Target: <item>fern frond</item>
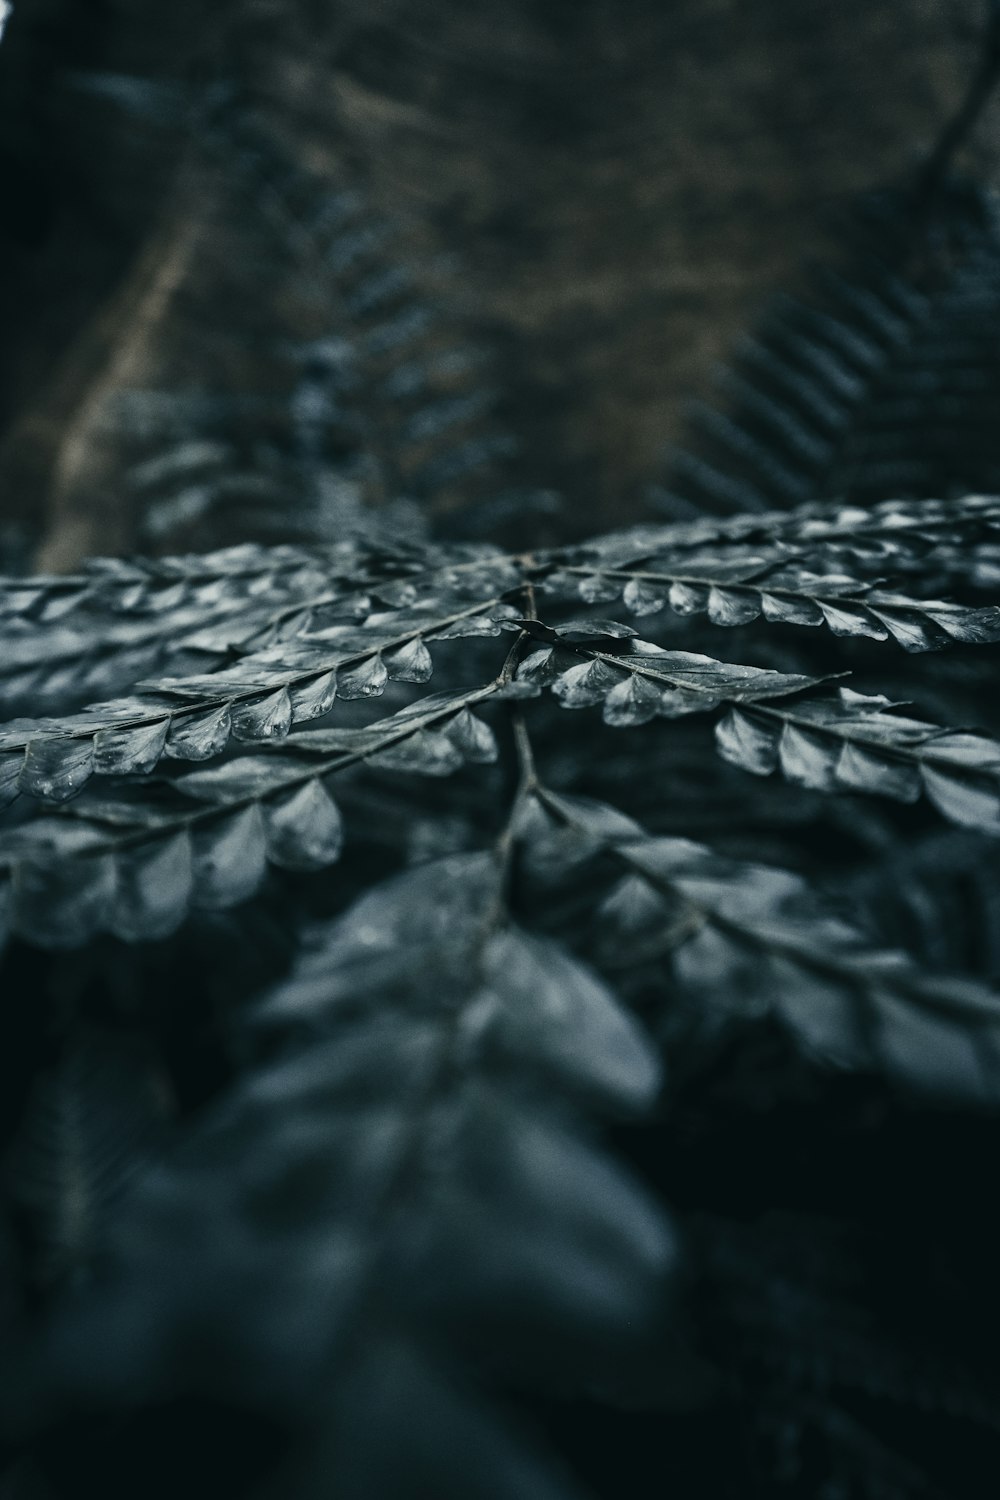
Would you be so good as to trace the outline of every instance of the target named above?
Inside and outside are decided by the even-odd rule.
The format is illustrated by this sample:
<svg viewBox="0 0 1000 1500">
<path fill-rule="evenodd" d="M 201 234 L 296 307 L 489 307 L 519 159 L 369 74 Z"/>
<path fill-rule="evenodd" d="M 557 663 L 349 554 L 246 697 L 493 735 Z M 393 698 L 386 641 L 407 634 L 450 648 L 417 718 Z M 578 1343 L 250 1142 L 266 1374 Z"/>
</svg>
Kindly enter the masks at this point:
<svg viewBox="0 0 1000 1500">
<path fill-rule="evenodd" d="M 775 558 L 694 558 L 671 568 L 668 559 L 653 560 L 639 568 L 612 568 L 595 574 L 582 567 L 568 567 L 564 573 L 579 575 L 579 593 L 586 602 L 609 602 L 622 597 L 627 610 L 641 616 L 658 613 L 668 605 L 680 615 L 705 614 L 712 624 L 731 627 L 748 624 L 761 617 L 769 622 L 828 627 L 836 635 L 865 636 L 878 640 L 895 639 L 906 651 L 936 650 L 949 643 L 991 643 L 1000 640 L 1000 607 L 974 608 L 944 601 L 914 599 L 840 573 L 820 574 L 795 559 L 780 555 Z"/>
<path fill-rule="evenodd" d="M 426 615 L 389 611 L 370 616 L 357 628 L 337 624 L 314 631 L 311 641 L 281 643 L 243 656 L 236 665 L 188 677 L 168 677 L 138 684 L 134 695 L 59 720 L 17 721 L 0 733 L 0 785 L 5 802 L 23 791 L 55 803 L 75 796 L 91 775 L 147 774 L 164 757 L 198 761 L 220 755 L 232 736 L 238 741 L 254 743 L 285 739 L 292 727 L 326 714 L 336 699 L 368 699 L 381 696 L 390 680 L 421 683 L 429 679 L 433 665 L 427 641 L 498 634 L 502 618 L 516 611 L 496 597 L 448 612 L 428 610 Z M 290 612 L 300 619 L 304 611 L 296 605 Z"/>
<path fill-rule="evenodd" d="M 926 556 L 930 545 L 941 545 L 954 541 L 965 547 L 996 539 L 1000 516 L 1000 502 L 993 493 L 964 493 L 949 499 L 899 496 L 863 508 L 847 499 L 835 501 L 809 500 L 792 510 L 742 513 L 730 516 L 707 516 L 660 525 L 640 525 L 582 545 L 583 559 L 591 548 L 595 564 L 639 560 L 656 552 L 725 543 L 812 544 L 831 543 L 865 556 L 868 548 L 887 547 L 889 560 L 906 554 L 907 547 L 921 548 L 920 556 Z"/>
<path fill-rule="evenodd" d="M 1000 834 L 1000 743 L 986 734 L 950 730 L 891 712 L 895 706 L 883 697 L 860 695 L 842 687 L 837 698 L 803 701 L 790 710 L 778 706 L 756 709 L 733 708 L 716 728 L 718 751 L 730 762 L 758 775 L 767 775 L 778 769 L 793 783 L 821 791 L 867 792 L 910 803 L 923 793 L 948 820 L 990 835 Z"/>
<path fill-rule="evenodd" d="M 650 836 L 637 824 L 607 805 L 538 789 L 536 814 L 549 837 L 547 849 L 540 832 L 542 878 L 551 880 L 581 860 L 605 850 L 625 872 L 604 899 L 600 914 L 604 956 L 619 970 L 634 962 L 668 964 L 672 983 L 717 1021 L 727 1014 L 755 1021 L 773 1017 L 806 1054 L 835 1069 L 884 1073 L 899 1089 L 945 1101 L 995 1109 L 1000 1093 L 1000 994 L 970 980 L 930 976 L 903 951 L 879 949 L 835 908 L 825 907 L 801 876 L 770 866 L 728 859 L 690 840 Z M 662 1004 L 668 1009 L 674 998 L 669 988 Z"/>
<path fill-rule="evenodd" d="M 101 615 L 170 618 L 175 609 L 200 607 L 207 610 L 225 604 L 234 609 L 251 602 L 261 591 L 306 589 L 366 577 L 376 563 L 384 573 L 393 552 L 365 536 L 319 547 L 239 545 L 212 552 L 164 558 L 103 558 L 90 560 L 79 574 L 0 579 L 0 617 L 43 625 L 72 623 L 82 613 L 89 626 Z M 397 550 L 401 563 L 407 556 L 402 546 Z"/>
<path fill-rule="evenodd" d="M 260 331 L 248 336 L 239 371 L 258 365 L 263 391 L 231 391 L 233 355 L 221 347 L 217 373 L 176 388 L 169 370 L 153 373 L 158 385 L 118 390 L 105 402 L 101 434 L 135 513 L 139 542 L 160 551 L 185 539 L 321 540 L 354 527 L 377 528 L 367 503 L 385 507 L 385 534 L 421 530 L 421 513 L 470 504 L 487 485 L 496 487 L 515 445 L 496 417 L 497 398 L 487 352 L 455 332 L 429 277 L 411 268 L 400 232 L 373 212 L 342 157 L 310 171 L 301 164 L 316 152 L 240 88 L 222 82 L 199 94 L 129 78 L 79 76 L 75 84 L 155 120 L 172 135 L 188 137 L 190 159 L 212 178 L 221 201 L 203 259 L 219 263 L 197 272 L 189 296 L 198 312 L 198 367 L 204 366 L 205 319 L 223 347 L 234 331 L 221 325 L 216 305 L 240 293 L 239 272 L 251 253 L 267 265 L 269 279 L 286 278 L 298 320 L 283 307 L 260 307 Z M 230 240 L 235 248 L 227 258 L 215 247 Z"/>
<path fill-rule="evenodd" d="M 638 614 L 655 613 L 668 603 L 680 614 L 705 612 L 715 624 L 738 624 L 759 617 L 799 624 L 827 623 L 835 633 L 897 639 L 907 650 L 934 649 L 946 643 L 995 639 L 996 608 L 905 596 L 888 585 L 925 572 L 932 552 L 937 571 L 959 572 L 970 585 L 996 588 L 998 503 L 973 495 L 949 508 L 936 502 L 884 507 L 870 517 L 851 509 L 808 508 L 790 517 L 768 517 L 752 526 L 647 528 L 600 538 L 575 548 L 504 557 L 484 547 L 395 545 L 362 537 L 323 547 L 238 547 L 205 556 L 133 561 L 98 560 L 78 577 L 0 580 L 0 633 L 4 698 L 9 708 L 29 696 L 34 703 L 82 701 L 96 690 L 127 687 L 156 668 L 216 659 L 379 613 L 381 606 L 474 599 L 477 590 L 501 592 L 532 583 L 554 599 L 593 602 L 625 596 L 625 605 Z"/>
<path fill-rule="evenodd" d="M 1000 483 L 1000 453 L 994 420 L 1000 377 L 993 332 L 1000 309 L 1000 248 L 993 204 L 984 194 L 952 185 L 931 206 L 905 191 L 890 195 L 859 220 L 854 238 L 862 240 L 838 274 L 818 277 L 815 306 L 784 297 L 723 382 L 728 412 L 699 407 L 696 421 L 701 437 L 693 455 L 679 454 L 659 503 L 669 511 L 749 512 L 844 495 L 862 506 L 894 496 L 946 493 L 949 487 L 995 491 Z"/>
<path fill-rule="evenodd" d="M 235 101 L 211 112 L 211 135 L 215 150 L 237 165 L 252 191 L 256 208 L 275 219 L 284 246 L 291 240 L 336 312 L 338 335 L 354 345 L 349 398 L 361 411 L 368 458 L 378 455 L 386 468 L 381 482 L 388 494 L 412 494 L 427 504 L 491 470 L 512 450 L 512 440 L 494 422 L 495 393 L 481 378 L 489 363 L 483 350 L 456 344 L 439 307 L 420 294 L 412 271 L 392 255 L 393 227 L 373 217 L 359 192 L 344 184 L 332 195 L 326 182 L 293 165 L 273 130 Z M 317 400 L 301 387 L 289 403 L 296 421 L 295 445 L 303 455 L 324 442 Z"/>
<path fill-rule="evenodd" d="M 0 732 L 0 785 L 7 803 L 23 792 L 69 808 L 63 817 L 22 822 L 0 842 L 0 858 L 12 876 L 12 929 L 35 940 L 72 945 L 103 929 L 134 938 L 171 932 L 191 905 L 227 906 L 256 891 L 268 861 L 287 868 L 320 868 L 338 857 L 341 845 L 340 814 L 328 794 L 327 778 L 360 764 L 440 776 L 495 755 L 491 734 L 468 710 L 494 696 L 535 695 L 548 686 L 564 708 L 600 706 L 605 723 L 620 728 L 727 708 L 716 737 L 723 757 L 761 775 L 780 766 L 787 778 L 810 789 L 872 792 L 911 802 L 923 788 L 946 817 L 997 832 L 999 750 L 989 735 L 951 731 L 887 712 L 888 699 L 807 697 L 825 677 L 724 661 L 639 639 L 630 625 L 582 616 L 555 627 L 519 614 L 514 602 L 565 594 L 569 578 L 577 599 L 632 588 L 630 604 L 646 610 L 651 570 L 616 567 L 630 547 L 663 560 L 662 537 L 627 535 L 575 549 L 507 556 L 482 547 L 379 550 L 352 543 L 318 552 L 280 552 L 267 570 L 265 553 L 224 554 L 222 579 L 208 586 L 210 608 L 223 601 L 227 613 L 204 624 L 186 613 L 197 563 L 111 570 L 111 591 L 91 597 L 88 584 L 21 586 L 45 611 L 66 600 L 70 617 L 92 608 L 107 641 L 155 638 L 146 609 L 175 626 L 171 663 L 201 652 L 211 670 L 138 681 L 130 696 L 59 718 L 15 721 Z M 997 609 L 911 599 L 876 589 L 824 595 L 783 558 L 787 589 L 759 579 L 759 559 L 725 559 L 704 565 L 721 581 L 710 585 L 690 557 L 668 587 L 684 589 L 674 605 L 704 604 L 715 622 L 745 623 L 759 607 L 801 624 L 807 611 L 817 611 L 836 634 L 892 637 L 913 651 L 996 638 Z M 475 685 L 446 690 L 368 723 L 315 727 L 338 703 L 374 704 L 391 681 L 422 684 L 431 676 L 435 643 L 495 638 L 507 629 L 518 636 L 506 663 L 483 672 L 474 647 L 468 656 Z M 139 780 L 123 796 L 79 796 L 91 777 L 147 778 L 163 760 L 176 769 L 144 797 Z M 215 760 L 234 747 L 282 744 L 282 754 L 238 756 L 207 772 L 179 774 L 176 762 Z M 603 552 L 601 569 L 571 559 Z M 213 805 L 190 811 L 191 797 L 208 798 Z"/>
<path fill-rule="evenodd" d="M 618 598 L 636 573 L 663 574 L 649 585 L 651 596 L 664 589 L 673 608 L 705 609 L 703 589 L 735 585 L 776 574 L 776 583 L 792 584 L 791 593 L 809 593 L 808 584 L 828 577 L 836 590 L 842 580 L 857 579 L 859 588 L 897 590 L 916 586 L 925 594 L 933 587 L 979 591 L 993 589 L 1000 574 L 998 539 L 1000 507 L 993 496 L 968 495 L 949 503 L 933 500 L 893 501 L 865 510 L 850 504 L 807 504 L 795 510 L 613 532 L 556 555 L 553 582 L 565 597 L 578 596 L 591 602 Z M 806 606 L 801 623 L 819 623 L 822 617 Z M 647 591 L 639 579 L 631 593 L 643 600 Z M 781 618 L 781 603 L 776 600 L 770 607 L 771 616 Z M 679 585 L 672 600 L 669 588 Z"/>
<path fill-rule="evenodd" d="M 506 914 L 510 834 L 493 851 L 479 852 L 427 865 L 375 888 L 317 934 L 294 974 L 255 1009 L 272 1049 L 169 1157 L 139 1180 L 108 1241 L 107 1279 L 70 1322 L 63 1367 L 84 1372 L 90 1397 L 160 1398 L 194 1383 L 298 1415 L 307 1404 L 331 1435 L 324 1476 L 340 1495 L 389 1497 L 405 1473 L 407 1490 L 503 1497 L 570 1494 L 506 1444 L 488 1412 L 450 1390 L 446 1374 L 471 1355 L 524 1380 L 524 1329 L 551 1378 L 594 1379 L 608 1346 L 627 1346 L 655 1314 L 676 1256 L 672 1231 L 647 1198 L 583 1131 L 576 1115 L 584 1107 L 628 1113 L 648 1108 L 658 1090 L 659 1066 L 649 1043 L 603 983 L 553 942 L 524 933 Z M 244 1252 L 235 1268 L 227 1251 L 235 1226 Z M 157 1298 L 135 1297 L 136 1288 L 153 1284 Z M 93 1359 L 95 1327 L 105 1354 Z M 274 1054 L 274 1036 L 293 1038 Z M 206 1171 L 216 1185 L 205 1200 Z"/>
<path fill-rule="evenodd" d="M 720 662 L 694 653 L 672 652 L 651 643 L 626 638 L 627 651 L 617 639 L 577 641 L 572 626 L 561 630 L 532 625 L 533 634 L 546 632 L 552 643 L 530 654 L 518 669 L 518 680 L 549 687 L 565 708 L 601 707 L 604 721 L 614 727 L 634 727 L 657 717 L 673 718 L 732 705 L 715 730 L 718 750 L 732 764 L 761 776 L 780 768 L 788 780 L 812 790 L 865 792 L 911 803 L 923 793 L 952 821 L 993 834 L 1000 833 L 1000 744 L 988 734 L 953 730 L 886 712 L 895 706 L 888 699 L 841 688 L 836 698 L 802 699 L 792 707 L 768 701 L 816 687 L 822 679 Z"/>
<path fill-rule="evenodd" d="M 535 687 L 549 686 L 564 708 L 577 709 L 601 705 L 604 721 L 616 727 L 638 726 L 656 717 L 673 718 L 714 710 L 725 702 L 749 702 L 795 693 L 818 684 L 823 679 L 718 661 L 694 652 L 672 651 L 632 636 L 612 621 L 597 621 L 552 628 L 539 623 L 521 621 L 535 638 L 551 642 L 531 653 L 518 668 L 517 680 Z"/>
<path fill-rule="evenodd" d="M 321 870 L 338 859 L 343 845 L 342 816 L 325 782 L 365 761 L 386 769 L 436 776 L 448 775 L 466 764 L 493 760 L 497 751 L 489 730 L 469 709 L 509 688 L 503 676 L 480 688 L 423 699 L 367 728 L 319 731 L 295 744 L 303 753 L 240 757 L 202 772 L 179 777 L 166 788 L 164 800 L 83 799 L 66 815 L 30 821 L 6 834 L 0 845 L 9 929 L 38 943 L 70 948 L 104 930 L 130 941 L 161 937 L 175 930 L 191 908 L 223 909 L 248 899 L 260 886 L 269 864 L 292 870 Z M 196 727 L 217 746 L 227 728 L 228 709 L 199 716 Z M 369 682 L 382 690 L 385 667 L 374 656 L 363 663 L 364 684 L 355 679 L 359 697 Z M 275 721 L 277 694 L 262 702 L 268 725 Z"/>
</svg>

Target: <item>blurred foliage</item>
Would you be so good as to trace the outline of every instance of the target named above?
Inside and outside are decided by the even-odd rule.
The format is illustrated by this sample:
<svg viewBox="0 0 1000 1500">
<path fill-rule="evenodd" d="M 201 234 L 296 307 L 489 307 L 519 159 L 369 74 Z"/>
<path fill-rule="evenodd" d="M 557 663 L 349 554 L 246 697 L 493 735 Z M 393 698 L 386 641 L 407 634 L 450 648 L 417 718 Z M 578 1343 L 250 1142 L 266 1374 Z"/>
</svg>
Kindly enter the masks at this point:
<svg viewBox="0 0 1000 1500">
<path fill-rule="evenodd" d="M 462 7 L 451 0 L 235 1 L 212 8 L 18 0 L 0 48 L 4 372 L 1 390 L 0 917 L 6 1004 L 0 1020 L 0 1497 L 171 1494 L 388 1500 L 600 1496 L 993 1497 L 998 1462 L 996 1230 L 986 1189 L 1000 1098 L 996 838 L 1000 832 L 1000 710 L 993 687 L 1000 630 L 1000 264 L 990 90 L 1000 58 L 1000 11 L 969 0 L 744 6 L 725 0 Z"/>
</svg>

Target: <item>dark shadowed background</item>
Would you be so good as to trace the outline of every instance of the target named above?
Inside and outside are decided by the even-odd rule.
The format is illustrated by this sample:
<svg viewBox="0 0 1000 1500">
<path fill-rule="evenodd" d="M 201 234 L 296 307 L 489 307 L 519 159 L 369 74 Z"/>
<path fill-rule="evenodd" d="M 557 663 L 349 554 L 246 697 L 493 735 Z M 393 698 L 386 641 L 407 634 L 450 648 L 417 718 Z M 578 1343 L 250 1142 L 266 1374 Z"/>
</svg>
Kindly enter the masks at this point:
<svg viewBox="0 0 1000 1500">
<path fill-rule="evenodd" d="M 710 387 L 713 371 L 778 288 L 790 288 L 807 259 L 828 252 L 839 211 L 855 194 L 905 173 L 957 104 L 980 42 L 984 10 L 978 0 L 768 0 L 752 6 L 732 0 L 501 0 L 486 8 L 449 0 L 256 0 L 213 7 L 70 0 L 20 0 L 0 54 L 0 127 L 3 218 L 0 311 L 6 353 L 0 378 L 0 483 L 10 544 L 40 544 L 44 566 L 70 567 L 81 555 L 136 545 L 135 519 L 117 481 L 121 462 L 103 416 L 110 392 L 201 379 L 254 389 L 269 378 L 260 353 L 268 325 L 288 327 L 297 274 L 276 271 L 228 194 L 232 175 L 189 124 L 143 118 L 80 87 L 79 74 L 122 74 L 182 88 L 189 100 L 222 83 L 284 137 L 291 158 L 334 185 L 348 179 L 393 220 L 411 262 L 454 321 L 487 351 L 501 421 L 516 435 L 515 482 L 563 492 L 571 531 L 642 513 L 668 444 L 682 431 L 687 400 Z M 232 298 L 240 298 L 243 347 L 222 350 L 212 326 L 231 326 Z M 971 146 L 981 170 L 996 150 L 995 107 Z M 460 485 L 441 504 L 462 504 Z"/>
</svg>

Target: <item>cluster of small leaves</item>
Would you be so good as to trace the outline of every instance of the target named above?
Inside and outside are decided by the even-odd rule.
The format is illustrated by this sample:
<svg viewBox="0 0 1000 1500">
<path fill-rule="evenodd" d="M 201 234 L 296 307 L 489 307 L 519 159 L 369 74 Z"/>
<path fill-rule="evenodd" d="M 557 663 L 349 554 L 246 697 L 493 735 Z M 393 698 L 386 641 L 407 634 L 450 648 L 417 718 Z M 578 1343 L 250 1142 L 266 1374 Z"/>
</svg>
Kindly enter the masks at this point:
<svg viewBox="0 0 1000 1500">
<path fill-rule="evenodd" d="M 104 648 L 115 671 L 127 674 L 129 626 L 155 619 L 167 666 L 194 650 L 208 669 L 127 682 L 130 692 L 68 716 L 13 721 L 0 731 L 0 788 L 8 804 L 24 794 L 63 809 L 62 816 L 18 817 L 0 845 L 10 926 L 33 940 L 72 945 L 105 928 L 129 939 L 164 936 L 195 906 L 222 907 L 244 900 L 258 888 L 267 862 L 295 870 L 322 867 L 338 857 L 343 834 L 330 783 L 361 763 L 437 776 L 496 757 L 492 731 L 472 710 L 497 698 L 552 692 L 565 709 L 597 707 L 615 728 L 725 709 L 716 737 L 723 757 L 758 775 L 780 768 L 789 780 L 819 790 L 851 789 L 912 801 L 923 790 L 946 816 L 963 825 L 1000 833 L 1000 750 L 989 734 L 946 729 L 897 714 L 887 701 L 831 689 L 816 675 L 724 661 L 639 638 L 626 622 L 582 616 L 552 626 L 522 612 L 526 599 L 557 612 L 571 586 L 578 604 L 642 583 L 627 598 L 634 612 L 649 613 L 648 574 L 673 578 L 675 609 L 702 588 L 709 621 L 731 625 L 780 597 L 783 621 L 814 608 L 835 633 L 896 640 L 911 652 L 1000 638 L 1000 610 L 862 590 L 826 595 L 814 566 L 830 539 L 781 542 L 772 560 L 741 540 L 719 539 L 711 553 L 666 528 L 552 553 L 509 556 L 480 546 L 380 551 L 349 543 L 330 549 L 225 553 L 223 571 L 207 582 L 192 561 L 94 570 L 82 579 L 15 582 L 8 593 L 15 636 L 25 628 L 17 605 L 73 623 Z M 392 683 L 425 684 L 442 643 L 467 637 L 483 642 L 508 636 L 488 676 L 400 706 L 391 694 L 383 716 L 327 728 L 316 723 L 345 703 L 374 704 Z M 924 546 L 938 512 L 933 505 L 924 526 L 916 505 L 875 518 L 886 526 L 876 557 L 881 572 L 890 560 L 888 537 L 915 528 Z M 124 782 L 121 793 L 83 792 L 93 777 Z M 222 758 L 217 769 L 185 773 L 182 764 Z M 966 520 L 981 529 L 985 506 L 973 499 Z M 957 505 L 946 522 L 953 535 L 963 516 Z M 54 661 L 57 684 L 74 659 Z"/>
<path fill-rule="evenodd" d="M 38 707 L 49 702 L 61 706 L 133 681 L 168 658 L 189 650 L 193 662 L 226 653 L 233 641 L 252 638 L 258 623 L 267 624 L 283 603 L 294 603 L 304 589 L 321 593 L 329 577 L 352 576 L 372 551 L 350 542 L 305 553 L 288 546 L 268 550 L 246 545 L 200 556 L 134 561 L 102 559 L 88 565 L 83 574 L 8 580 L 0 582 L 6 651 L 2 668 L 4 701 L 9 710 L 20 702 Z"/>
<path fill-rule="evenodd" d="M 998 615 L 990 608 L 977 611 L 940 600 L 910 598 L 885 588 L 885 573 L 904 577 L 912 569 L 924 571 L 928 549 L 935 548 L 937 567 L 944 566 L 945 533 L 958 521 L 967 523 L 958 562 L 950 569 L 950 581 L 984 585 L 990 577 L 996 516 L 991 502 L 971 497 L 965 516 L 915 518 L 897 503 L 864 515 L 851 507 L 799 520 L 794 529 L 769 516 L 775 530 L 768 536 L 764 523 L 756 528 L 762 541 L 711 538 L 711 527 L 691 526 L 691 548 L 682 549 L 682 536 L 670 535 L 665 548 L 652 547 L 643 559 L 620 555 L 631 549 L 631 538 L 585 549 L 585 559 L 565 570 L 559 581 L 571 587 L 589 604 L 620 599 L 636 615 L 656 614 L 667 606 L 680 615 L 706 614 L 713 625 L 740 626 L 758 619 L 807 626 L 827 626 L 834 634 L 896 640 L 906 651 L 930 651 L 951 641 L 968 642 L 995 640 Z"/>
<path fill-rule="evenodd" d="M 756 1021 L 771 1017 L 794 1038 L 799 1050 L 830 1068 L 888 1076 L 901 1090 L 966 1105 L 995 1107 L 1000 1076 L 1000 997 L 985 984 L 929 975 L 903 950 L 883 950 L 793 871 L 724 857 L 688 839 L 651 836 L 631 819 L 604 804 L 540 790 L 536 804 L 534 857 L 543 878 L 602 854 L 609 856 L 604 880 L 594 871 L 585 875 L 595 890 L 608 886 L 599 904 L 601 953 L 617 974 L 632 965 L 655 966 L 659 983 L 678 986 L 700 1011 Z"/>
</svg>

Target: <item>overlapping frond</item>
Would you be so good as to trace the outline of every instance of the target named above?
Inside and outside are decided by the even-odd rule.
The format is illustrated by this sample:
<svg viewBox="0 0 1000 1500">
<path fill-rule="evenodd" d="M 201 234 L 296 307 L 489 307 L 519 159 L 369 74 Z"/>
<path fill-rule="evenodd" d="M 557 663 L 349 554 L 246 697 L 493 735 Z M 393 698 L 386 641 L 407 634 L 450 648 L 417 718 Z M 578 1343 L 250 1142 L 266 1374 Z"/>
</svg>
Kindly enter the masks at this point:
<svg viewBox="0 0 1000 1500">
<path fill-rule="evenodd" d="M 69 1327 L 62 1352 L 68 1369 L 83 1374 L 92 1398 L 149 1399 L 197 1384 L 294 1413 L 315 1412 L 326 1435 L 314 1460 L 339 1495 L 446 1494 L 569 1496 L 575 1489 L 522 1452 L 452 1372 L 477 1353 L 509 1376 L 592 1379 L 608 1346 L 634 1343 L 661 1305 L 676 1254 L 671 1228 L 643 1193 L 583 1132 L 577 1114 L 584 1107 L 630 1113 L 649 1107 L 658 1089 L 659 1065 L 651 1045 L 604 984 L 555 943 L 522 930 L 507 911 L 505 845 L 423 866 L 372 890 L 316 934 L 293 974 L 255 1008 L 258 1027 L 287 1040 L 138 1184 L 109 1237 L 103 1284 Z M 109 1353 L 94 1378 L 89 1348 L 96 1326 Z M 238 1268 L 230 1260 L 234 1231 L 243 1247 Z M 206 1172 L 218 1186 L 206 1205 Z M 268 1316 L 246 1321 L 266 1300 Z M 136 1295 L 155 1282 L 156 1299 Z"/>
<path fill-rule="evenodd" d="M 99 432 L 135 516 L 139 544 L 162 551 L 189 541 L 324 539 L 358 527 L 370 534 L 378 527 L 370 503 L 385 507 L 385 534 L 420 533 L 426 511 L 469 504 L 488 485 L 496 491 L 514 443 L 496 418 L 496 395 L 487 351 L 454 330 L 431 285 L 421 286 L 397 230 L 368 205 L 336 143 L 325 143 L 326 163 L 311 169 L 302 165 L 317 148 L 288 136 L 287 127 L 225 80 L 200 93 L 135 78 L 79 75 L 76 84 L 188 142 L 189 171 L 209 174 L 220 197 L 213 231 L 185 297 L 197 314 L 198 365 L 205 367 L 206 324 L 211 333 L 211 362 L 196 383 L 153 368 L 142 382 L 114 390 L 105 401 Z M 243 347 L 231 347 L 235 331 L 223 322 L 228 305 L 245 293 L 241 267 L 256 258 L 296 312 L 259 298 Z M 176 315 L 182 348 L 188 338 L 182 307 Z"/>
<path fill-rule="evenodd" d="M 695 423 L 700 436 L 691 453 L 680 456 L 657 501 L 671 513 L 763 511 L 842 494 L 863 505 L 898 495 L 928 495 L 954 487 L 995 490 L 1000 482 L 1000 455 L 995 418 L 1000 379 L 994 334 L 1000 303 L 1000 262 L 993 201 L 974 190 L 949 184 L 933 204 L 902 190 L 873 203 L 854 230 L 855 245 L 839 273 L 819 276 L 813 304 L 785 297 L 722 381 L 728 410 L 699 407 Z"/>
<path fill-rule="evenodd" d="M 543 879 L 604 851 L 612 857 L 612 875 L 600 904 L 600 953 L 616 972 L 637 964 L 660 969 L 661 1006 L 666 1014 L 677 1002 L 677 989 L 707 1017 L 720 1021 L 727 1015 L 759 1023 L 769 1017 L 790 1033 L 801 1050 L 834 1069 L 885 1074 L 901 1091 L 995 1109 L 1000 1093 L 1000 995 L 982 983 L 930 975 L 903 950 L 882 949 L 794 872 L 725 857 L 691 840 L 648 835 L 638 824 L 607 805 L 541 790 L 536 803 Z"/>
</svg>

